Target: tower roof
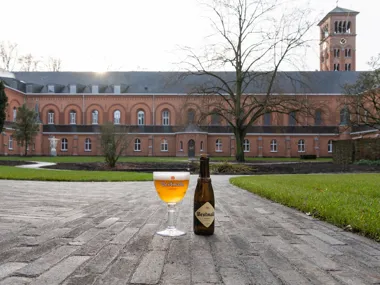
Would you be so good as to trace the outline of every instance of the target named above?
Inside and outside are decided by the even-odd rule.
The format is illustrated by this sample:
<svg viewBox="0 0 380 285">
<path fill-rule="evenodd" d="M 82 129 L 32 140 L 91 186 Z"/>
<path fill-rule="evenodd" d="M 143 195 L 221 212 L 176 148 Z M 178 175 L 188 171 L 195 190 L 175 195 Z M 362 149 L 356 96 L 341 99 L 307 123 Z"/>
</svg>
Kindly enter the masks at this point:
<svg viewBox="0 0 380 285">
<path fill-rule="evenodd" d="M 325 21 L 327 17 L 333 14 L 344 14 L 355 15 L 359 14 L 359 12 L 352 10 L 344 8 L 337 6 L 326 15 L 318 24 L 318 26 L 319 26 Z"/>
</svg>

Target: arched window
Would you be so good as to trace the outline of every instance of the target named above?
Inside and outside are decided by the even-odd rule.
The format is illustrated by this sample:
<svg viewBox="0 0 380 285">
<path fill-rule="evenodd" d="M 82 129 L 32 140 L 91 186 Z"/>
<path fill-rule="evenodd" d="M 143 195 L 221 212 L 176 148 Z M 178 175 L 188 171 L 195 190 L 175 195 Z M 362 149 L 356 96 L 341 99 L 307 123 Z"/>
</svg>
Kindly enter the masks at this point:
<svg viewBox="0 0 380 285">
<path fill-rule="evenodd" d="M 351 23 L 352 22 L 348 21 L 347 26 L 346 33 L 351 33 Z"/>
<path fill-rule="evenodd" d="M 211 115 L 211 125 L 219 125 L 220 123 L 220 115 L 218 113 L 214 112 Z"/>
<path fill-rule="evenodd" d="M 48 124 L 54 124 L 54 111 L 50 110 L 49 109 L 48 116 Z"/>
<path fill-rule="evenodd" d="M 322 114 L 321 109 L 320 111 L 319 109 L 315 111 L 315 126 L 320 126 L 322 123 Z"/>
<path fill-rule="evenodd" d="M 243 151 L 246 152 L 250 152 L 250 141 L 248 139 L 244 139 L 243 146 Z"/>
<path fill-rule="evenodd" d="M 215 147 L 215 151 L 218 152 L 222 152 L 222 141 L 221 139 L 217 139 L 216 142 Z"/>
<path fill-rule="evenodd" d="M 296 112 L 292 111 L 293 112 L 289 113 L 289 126 L 295 126 L 296 124 Z"/>
<path fill-rule="evenodd" d="M 305 152 L 305 141 L 302 139 L 298 141 L 298 152 Z"/>
<path fill-rule="evenodd" d="M 136 138 L 134 144 L 134 151 L 141 151 L 141 140 L 138 138 Z"/>
<path fill-rule="evenodd" d="M 120 124 L 121 112 L 119 110 L 115 110 L 114 113 L 114 124 Z"/>
<path fill-rule="evenodd" d="M 335 58 L 339 58 L 340 56 L 340 49 L 339 48 L 335 48 L 334 51 L 334 56 Z"/>
<path fill-rule="evenodd" d="M 162 139 L 161 142 L 161 151 L 168 151 L 168 143 L 167 139 Z"/>
<path fill-rule="evenodd" d="M 189 109 L 187 112 L 187 116 L 188 124 L 190 124 L 194 123 L 195 117 L 195 111 L 193 109 Z"/>
<path fill-rule="evenodd" d="M 183 143 L 181 140 L 180 143 L 179 150 L 182 151 L 183 149 Z"/>
<path fill-rule="evenodd" d="M 339 21 L 338 26 L 338 33 L 342 33 L 342 21 Z"/>
<path fill-rule="evenodd" d="M 14 136 L 10 135 L 8 141 L 8 148 L 9 150 L 13 150 L 13 137 Z"/>
<path fill-rule="evenodd" d="M 347 125 L 349 121 L 349 112 L 347 107 L 345 107 L 340 110 L 340 125 Z"/>
<path fill-rule="evenodd" d="M 351 57 L 351 49 L 347 48 L 346 50 L 345 48 L 345 57 Z"/>
<path fill-rule="evenodd" d="M 13 122 L 15 122 L 17 118 L 17 109 L 15 106 L 13 109 Z"/>
<path fill-rule="evenodd" d="M 345 71 L 351 71 L 351 64 L 349 63 L 345 63 Z"/>
<path fill-rule="evenodd" d="M 90 138 L 86 138 L 85 141 L 85 151 L 91 151 L 92 149 L 91 140 Z"/>
<path fill-rule="evenodd" d="M 144 111 L 140 110 L 139 112 L 138 110 L 137 117 L 137 124 L 140 125 L 145 125 L 145 115 Z"/>
<path fill-rule="evenodd" d="M 97 110 L 93 110 L 92 113 L 92 124 L 98 124 L 98 122 L 99 112 Z"/>
<path fill-rule="evenodd" d="M 168 110 L 163 110 L 162 113 L 162 125 L 166 126 L 170 125 L 170 114 Z"/>
<path fill-rule="evenodd" d="M 200 151 L 203 151 L 204 144 L 202 140 L 200 143 Z"/>
<path fill-rule="evenodd" d="M 67 151 L 68 149 L 68 140 L 66 138 L 62 138 L 61 141 L 61 151 Z"/>
<path fill-rule="evenodd" d="M 72 110 L 71 112 L 70 110 L 70 124 L 76 124 L 76 111 Z"/>
<path fill-rule="evenodd" d="M 334 23 L 334 33 L 338 33 L 338 23 L 336 20 Z"/>
<path fill-rule="evenodd" d="M 340 64 L 334 63 L 334 69 L 333 67 L 334 71 L 339 71 L 340 69 Z"/>
<path fill-rule="evenodd" d="M 333 147 L 332 140 L 329 140 L 328 143 L 328 153 L 332 153 Z"/>
<path fill-rule="evenodd" d="M 269 151 L 273 152 L 277 152 L 277 141 L 274 139 L 272 139 L 270 144 L 270 148 L 271 150 Z"/>
<path fill-rule="evenodd" d="M 271 113 L 265 113 L 264 116 L 264 125 L 266 126 L 270 126 L 271 124 Z"/>
</svg>

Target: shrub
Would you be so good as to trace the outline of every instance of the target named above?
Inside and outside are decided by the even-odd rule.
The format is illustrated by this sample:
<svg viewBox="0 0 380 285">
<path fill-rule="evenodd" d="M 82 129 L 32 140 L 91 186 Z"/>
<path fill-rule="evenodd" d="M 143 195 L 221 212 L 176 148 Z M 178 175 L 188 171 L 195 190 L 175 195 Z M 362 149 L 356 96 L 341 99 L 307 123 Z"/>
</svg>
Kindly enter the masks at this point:
<svg viewBox="0 0 380 285">
<path fill-rule="evenodd" d="M 353 164 L 360 165 L 376 166 L 380 166 L 380 160 L 367 160 L 364 159 L 357 161 Z"/>
<path fill-rule="evenodd" d="M 210 166 L 210 172 L 213 174 L 221 173 L 234 174 L 243 174 L 252 173 L 253 171 L 251 167 L 246 165 L 240 164 L 233 164 L 226 162 L 222 162 L 224 163 L 212 164 Z"/>
<path fill-rule="evenodd" d="M 310 154 L 306 154 L 304 155 L 300 155 L 300 159 L 317 159 L 317 156 L 315 155 Z"/>
</svg>

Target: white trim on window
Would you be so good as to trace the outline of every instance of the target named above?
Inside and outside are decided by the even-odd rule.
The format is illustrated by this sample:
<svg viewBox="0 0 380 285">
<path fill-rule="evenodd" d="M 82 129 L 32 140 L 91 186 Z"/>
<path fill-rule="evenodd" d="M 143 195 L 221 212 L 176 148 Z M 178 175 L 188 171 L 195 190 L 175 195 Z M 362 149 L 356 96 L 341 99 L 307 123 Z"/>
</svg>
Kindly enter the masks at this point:
<svg viewBox="0 0 380 285">
<path fill-rule="evenodd" d="M 200 151 L 203 151 L 204 143 L 202 140 L 200 143 Z"/>
<path fill-rule="evenodd" d="M 13 150 L 13 137 L 11 134 L 8 139 L 8 150 Z"/>
<path fill-rule="evenodd" d="M 162 139 L 161 142 L 161 151 L 163 152 L 167 152 L 168 150 L 168 143 L 167 139 Z"/>
<path fill-rule="evenodd" d="M 145 112 L 143 110 L 139 110 L 137 114 L 137 124 L 140 125 L 145 125 Z"/>
<path fill-rule="evenodd" d="M 49 111 L 48 114 L 48 124 L 54 124 L 54 111 Z"/>
<path fill-rule="evenodd" d="M 70 90 L 70 94 L 76 94 L 77 92 L 77 86 L 75 84 L 71 84 L 69 90 L 70 88 L 69 92 Z"/>
<path fill-rule="evenodd" d="M 115 110 L 113 114 L 114 120 L 114 124 L 120 124 L 121 112 L 119 110 Z"/>
<path fill-rule="evenodd" d="M 298 142 L 298 152 L 305 152 L 305 141 L 302 139 L 301 138 Z"/>
<path fill-rule="evenodd" d="M 140 152 L 141 150 L 141 140 L 138 138 L 136 138 L 134 144 L 134 151 L 136 152 Z"/>
<path fill-rule="evenodd" d="M 68 151 L 68 140 L 66 138 L 62 138 L 61 141 L 61 151 Z"/>
<path fill-rule="evenodd" d="M 15 122 L 17 118 L 17 109 L 15 106 L 13 109 L 13 122 Z"/>
<path fill-rule="evenodd" d="M 70 124 L 76 124 L 76 112 L 74 111 L 70 111 Z"/>
<path fill-rule="evenodd" d="M 183 141 L 180 141 L 179 151 L 183 151 Z"/>
<path fill-rule="evenodd" d="M 215 145 L 215 152 L 223 152 L 222 147 L 222 141 L 221 139 L 217 139 Z"/>
<path fill-rule="evenodd" d="M 98 110 L 93 110 L 92 113 L 92 124 L 98 124 L 99 113 Z"/>
<path fill-rule="evenodd" d="M 328 153 L 332 153 L 333 151 L 333 147 L 332 140 L 329 140 L 328 143 Z"/>
<path fill-rule="evenodd" d="M 163 110 L 162 113 L 162 125 L 166 126 L 170 125 L 170 114 L 168 110 Z"/>
<path fill-rule="evenodd" d="M 243 146 L 243 151 L 246 152 L 250 152 L 250 141 L 248 139 L 244 139 Z"/>
<path fill-rule="evenodd" d="M 272 139 L 270 145 L 270 152 L 278 152 L 278 148 L 277 141 L 274 139 Z"/>
<path fill-rule="evenodd" d="M 86 152 L 90 152 L 92 151 L 92 147 L 91 140 L 90 138 L 86 138 L 85 141 L 85 150 Z"/>
</svg>

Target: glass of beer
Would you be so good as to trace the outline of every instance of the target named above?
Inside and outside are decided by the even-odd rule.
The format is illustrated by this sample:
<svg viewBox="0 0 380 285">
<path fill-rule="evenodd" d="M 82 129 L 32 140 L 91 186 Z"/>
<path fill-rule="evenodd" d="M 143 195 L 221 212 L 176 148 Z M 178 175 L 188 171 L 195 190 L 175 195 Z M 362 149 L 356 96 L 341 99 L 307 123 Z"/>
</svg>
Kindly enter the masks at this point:
<svg viewBox="0 0 380 285">
<path fill-rule="evenodd" d="M 180 236 L 186 233 L 175 228 L 175 209 L 176 203 L 180 202 L 184 198 L 189 184 L 190 174 L 189 172 L 153 172 L 153 178 L 156 191 L 161 200 L 168 204 L 168 225 L 166 229 L 156 233 L 163 236 Z"/>
</svg>

